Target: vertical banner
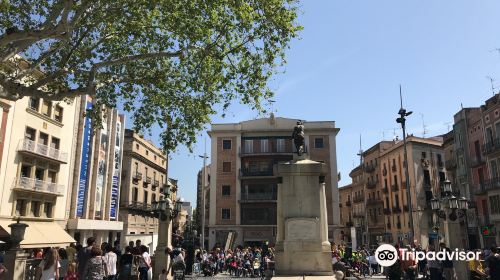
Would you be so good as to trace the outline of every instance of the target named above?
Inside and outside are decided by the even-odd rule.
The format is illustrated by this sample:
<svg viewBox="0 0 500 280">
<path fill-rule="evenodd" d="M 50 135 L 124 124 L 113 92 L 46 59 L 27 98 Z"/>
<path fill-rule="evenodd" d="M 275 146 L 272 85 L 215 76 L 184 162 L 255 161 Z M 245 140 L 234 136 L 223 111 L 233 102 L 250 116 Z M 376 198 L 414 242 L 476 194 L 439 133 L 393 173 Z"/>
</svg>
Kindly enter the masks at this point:
<svg viewBox="0 0 500 280">
<path fill-rule="evenodd" d="M 89 117 L 85 117 L 84 122 L 83 134 L 81 156 L 79 182 L 77 197 L 77 201 L 76 214 L 77 217 L 83 217 L 85 203 L 88 184 L 88 179 L 89 161 L 91 157 L 92 152 L 91 139 L 92 135 L 91 131 L 92 127 L 91 119 Z M 86 110 L 90 110 L 93 106 L 92 102 L 88 101 L 86 103 Z"/>
<path fill-rule="evenodd" d="M 114 156 L 114 162 L 112 182 L 110 210 L 110 216 L 111 220 L 117 220 L 118 195 L 119 193 L 120 174 L 121 160 L 121 145 L 122 127 L 121 129 L 122 124 L 119 120 L 120 116 L 117 116 L 118 119 L 116 125 L 115 143 Z"/>
<path fill-rule="evenodd" d="M 108 142 L 108 131 L 107 123 L 103 122 L 101 133 L 99 149 L 98 160 L 98 170 L 96 186 L 95 209 L 95 216 L 101 218 L 103 217 L 102 213 L 102 209 L 104 185 L 104 180 L 106 172 L 106 158 Z"/>
</svg>

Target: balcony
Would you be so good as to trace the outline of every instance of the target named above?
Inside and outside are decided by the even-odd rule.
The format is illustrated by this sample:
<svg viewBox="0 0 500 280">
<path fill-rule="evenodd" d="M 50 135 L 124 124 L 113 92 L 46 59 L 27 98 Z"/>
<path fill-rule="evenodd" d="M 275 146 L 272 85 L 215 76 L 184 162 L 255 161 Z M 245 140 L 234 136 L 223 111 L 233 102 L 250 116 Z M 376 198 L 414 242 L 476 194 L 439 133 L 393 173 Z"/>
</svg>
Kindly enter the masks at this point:
<svg viewBox="0 0 500 280">
<path fill-rule="evenodd" d="M 354 213 L 353 216 L 355 218 L 365 218 L 365 213 L 358 212 L 360 213 Z"/>
<path fill-rule="evenodd" d="M 455 169 L 457 167 L 457 163 L 455 159 L 450 159 L 445 162 L 445 168 L 448 169 Z"/>
<path fill-rule="evenodd" d="M 16 184 L 13 190 L 41 193 L 59 196 L 64 196 L 64 186 L 54 183 L 38 180 L 33 178 L 21 177 L 17 177 Z"/>
<path fill-rule="evenodd" d="M 389 208 L 384 208 L 383 211 L 384 215 L 391 215 L 391 209 Z"/>
<path fill-rule="evenodd" d="M 138 181 L 142 180 L 143 177 L 142 174 L 143 173 L 137 172 L 136 171 L 132 178 L 133 180 L 137 182 Z"/>
<path fill-rule="evenodd" d="M 277 200 L 277 193 L 273 192 L 263 192 L 259 193 L 242 193 L 241 196 L 241 200 L 242 202 L 261 201 L 273 201 Z"/>
<path fill-rule="evenodd" d="M 392 212 L 395 213 L 401 213 L 401 210 L 400 206 L 395 206 L 392 208 Z"/>
<path fill-rule="evenodd" d="M 244 168 L 240 169 L 240 177 L 266 177 L 273 176 L 273 171 L 272 166 L 271 168 L 259 169 Z"/>
<path fill-rule="evenodd" d="M 392 167 L 391 168 L 394 173 L 395 171 L 396 173 L 397 169 L 396 165 L 392 165 Z"/>
<path fill-rule="evenodd" d="M 152 182 L 152 178 L 148 176 L 146 178 L 145 176 L 144 183 L 144 187 L 146 187 L 146 186 L 151 184 Z"/>
<path fill-rule="evenodd" d="M 382 190 L 383 193 L 386 194 L 388 193 L 388 188 L 386 185 Z"/>
<path fill-rule="evenodd" d="M 383 203 L 383 200 L 379 198 L 369 198 L 367 201 L 367 205 L 374 205 L 379 203 Z"/>
<path fill-rule="evenodd" d="M 391 229 L 391 223 L 389 223 L 391 222 L 387 223 L 387 229 Z"/>
<path fill-rule="evenodd" d="M 500 150 L 500 138 L 498 138 L 491 141 L 486 142 L 484 146 L 483 147 L 483 153 L 486 155 L 491 154 L 495 152 Z"/>
<path fill-rule="evenodd" d="M 480 195 L 485 193 L 490 190 L 493 190 L 500 189 L 500 178 L 492 178 L 492 179 L 484 181 L 483 184 L 481 184 L 477 187 L 476 192 L 477 195 Z"/>
<path fill-rule="evenodd" d="M 346 223 L 346 227 L 353 227 L 354 225 L 355 224 L 351 221 L 350 221 Z"/>
<path fill-rule="evenodd" d="M 274 143 L 269 143 L 267 147 L 262 147 L 261 145 L 259 149 L 256 149 L 252 146 L 248 147 L 242 146 L 239 152 L 240 157 L 251 156 L 261 156 L 284 155 L 291 155 L 294 151 L 294 147 L 290 140 L 285 140 L 290 142 L 287 146 L 286 142 L 285 145 L 277 145 Z"/>
<path fill-rule="evenodd" d="M 18 146 L 18 151 L 22 153 L 26 153 L 32 155 L 40 156 L 46 159 L 54 161 L 61 163 L 67 163 L 68 159 L 68 154 L 60 151 L 60 150 L 38 143 L 28 139 L 21 139 Z"/>
<path fill-rule="evenodd" d="M 146 212 L 151 213 L 153 209 L 152 208 L 151 204 L 149 204 L 141 202 L 134 201 L 129 204 L 125 206 L 122 207 L 127 208 L 129 208 L 128 209 L 142 212 Z"/>
<path fill-rule="evenodd" d="M 401 229 L 401 223 L 399 222 L 396 224 L 397 228 L 397 229 Z"/>
<path fill-rule="evenodd" d="M 441 169 L 445 167 L 445 165 L 443 161 L 441 160 L 442 161 L 437 161 L 437 164 L 438 168 L 442 168 Z"/>
<path fill-rule="evenodd" d="M 398 185 L 396 184 L 395 184 L 391 186 L 391 190 L 394 191 L 398 191 L 399 189 Z"/>
<path fill-rule="evenodd" d="M 365 202 L 364 201 L 364 195 L 360 195 L 358 196 L 354 196 L 353 201 L 355 203 Z"/>
<path fill-rule="evenodd" d="M 475 157 L 477 158 L 471 158 L 470 161 L 470 167 L 472 168 L 476 168 L 481 166 L 485 164 L 486 162 L 484 158 L 480 157 Z"/>
<path fill-rule="evenodd" d="M 383 176 L 387 176 L 387 174 L 388 172 L 386 168 L 384 166 L 384 168 L 382 172 Z"/>
<path fill-rule="evenodd" d="M 349 199 L 346 203 L 347 208 L 348 207 L 351 207 L 352 205 L 351 201 Z"/>
<path fill-rule="evenodd" d="M 366 164 L 364 168 L 365 172 L 369 173 L 373 173 L 376 169 L 377 164 L 370 163 L 372 164 Z"/>
<path fill-rule="evenodd" d="M 409 210 L 409 206 L 408 205 L 404 205 L 403 207 L 403 211 L 406 212 L 410 211 Z"/>
<path fill-rule="evenodd" d="M 377 186 L 378 182 L 378 180 L 368 180 L 367 183 L 367 188 L 369 189 L 373 189 Z"/>
<path fill-rule="evenodd" d="M 156 190 L 157 186 L 158 188 L 160 184 L 158 180 L 153 180 L 152 186 L 152 190 Z"/>
</svg>

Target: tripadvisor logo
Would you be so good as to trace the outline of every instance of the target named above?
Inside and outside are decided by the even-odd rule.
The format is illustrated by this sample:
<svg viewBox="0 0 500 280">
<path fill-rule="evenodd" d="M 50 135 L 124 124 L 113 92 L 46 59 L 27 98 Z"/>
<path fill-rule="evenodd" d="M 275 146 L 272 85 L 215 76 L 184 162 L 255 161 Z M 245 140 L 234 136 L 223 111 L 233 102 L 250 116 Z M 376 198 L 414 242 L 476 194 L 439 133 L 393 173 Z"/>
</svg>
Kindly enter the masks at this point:
<svg viewBox="0 0 500 280">
<path fill-rule="evenodd" d="M 400 257 L 403 261 L 408 260 L 422 261 L 423 260 L 437 260 L 441 261 L 448 260 L 461 261 L 465 261 L 480 260 L 480 252 L 466 251 L 460 251 L 458 248 L 453 251 L 449 250 L 436 251 L 438 252 L 430 251 L 429 252 L 410 250 L 404 249 L 400 249 L 401 253 L 402 254 L 398 254 L 398 250 L 393 246 L 389 244 L 383 244 L 378 247 L 375 253 L 375 257 L 377 261 L 381 266 L 386 267 L 392 266 Z"/>
</svg>

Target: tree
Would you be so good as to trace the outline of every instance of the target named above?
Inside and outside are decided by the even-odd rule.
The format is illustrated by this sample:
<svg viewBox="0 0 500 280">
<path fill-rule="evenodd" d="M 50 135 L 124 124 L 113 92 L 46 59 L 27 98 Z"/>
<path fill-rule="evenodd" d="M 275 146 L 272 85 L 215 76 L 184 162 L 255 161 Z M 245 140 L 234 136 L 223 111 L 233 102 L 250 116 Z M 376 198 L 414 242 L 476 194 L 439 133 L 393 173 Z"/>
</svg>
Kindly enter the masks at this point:
<svg viewBox="0 0 500 280">
<path fill-rule="evenodd" d="M 296 38 L 301 28 L 297 23 L 298 0 L 48 0 L 1 0 L 0 8 L 0 98 L 16 100 L 29 96 L 53 100 L 71 100 L 78 95 L 91 95 L 98 104 L 114 108 L 121 106 L 133 115 L 135 129 L 139 131 L 149 130 L 158 125 L 163 131 L 160 136 L 162 146 L 167 151 L 175 150 L 178 144 L 193 145 L 198 131 L 206 125 L 219 104 L 224 111 L 234 101 L 238 100 L 256 110 L 265 110 L 264 102 L 273 96 L 266 84 L 285 62 L 285 53 L 292 39 Z M 87 112 L 93 119 L 100 120 L 99 106 L 94 106 L 95 111 Z M 33 78 L 36 71 L 42 71 L 42 77 Z"/>
</svg>

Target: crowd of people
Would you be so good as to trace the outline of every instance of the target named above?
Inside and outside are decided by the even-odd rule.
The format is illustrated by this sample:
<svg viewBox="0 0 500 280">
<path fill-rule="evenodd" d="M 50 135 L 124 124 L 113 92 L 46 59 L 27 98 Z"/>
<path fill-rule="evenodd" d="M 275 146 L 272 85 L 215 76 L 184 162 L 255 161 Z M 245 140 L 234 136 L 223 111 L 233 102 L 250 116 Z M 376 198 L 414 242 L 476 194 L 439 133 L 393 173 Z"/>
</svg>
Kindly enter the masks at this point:
<svg viewBox="0 0 500 280">
<path fill-rule="evenodd" d="M 337 279 L 341 279 L 352 274 L 358 274 L 364 277 L 376 275 L 385 275 L 386 279 L 393 280 L 407 279 L 410 280 L 418 279 L 435 280 L 451 280 L 464 279 L 463 276 L 458 278 L 455 268 L 454 260 L 446 259 L 441 261 L 437 260 L 425 260 L 417 261 L 411 257 L 406 260 L 402 260 L 401 254 L 402 250 L 419 251 L 424 253 L 431 252 L 443 251 L 451 252 L 450 248 L 446 247 L 444 243 L 440 243 L 438 250 L 431 244 L 426 250 L 419 246 L 401 246 L 397 243 L 395 247 L 400 254 L 395 264 L 389 267 L 382 268 L 378 263 L 375 257 L 375 250 L 369 250 L 362 246 L 357 251 L 345 246 L 332 245 L 332 265 Z M 478 250 L 482 259 L 469 261 L 468 266 L 469 275 L 471 280 L 500 279 L 500 248 L 494 246 L 488 249 Z"/>
</svg>

